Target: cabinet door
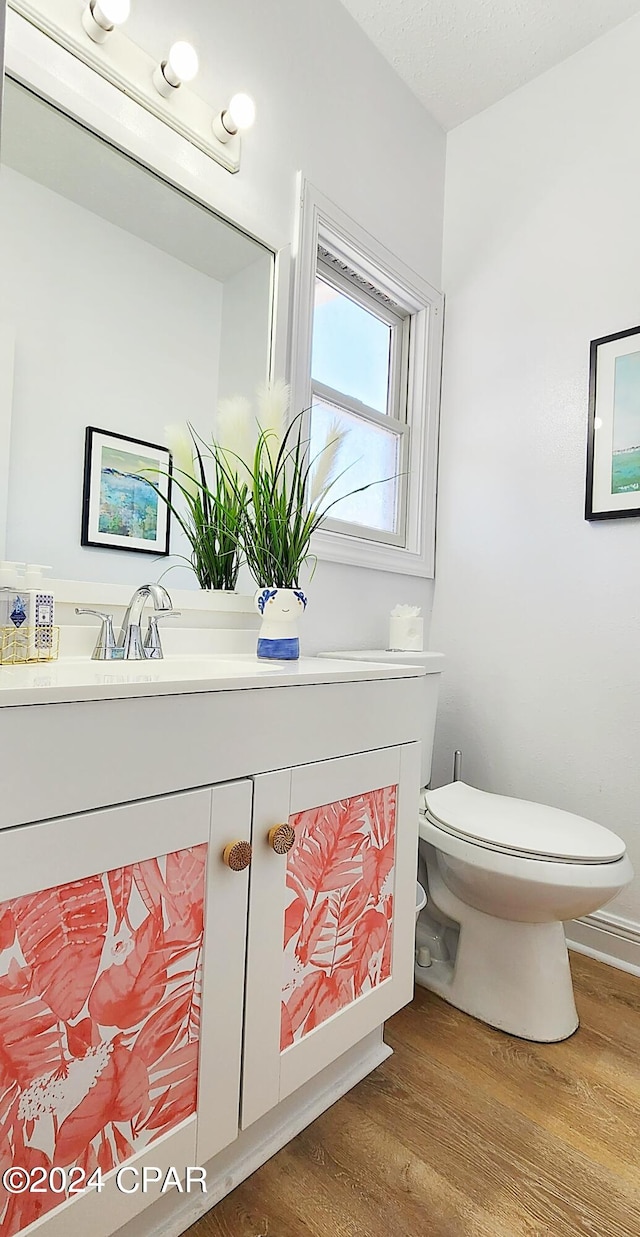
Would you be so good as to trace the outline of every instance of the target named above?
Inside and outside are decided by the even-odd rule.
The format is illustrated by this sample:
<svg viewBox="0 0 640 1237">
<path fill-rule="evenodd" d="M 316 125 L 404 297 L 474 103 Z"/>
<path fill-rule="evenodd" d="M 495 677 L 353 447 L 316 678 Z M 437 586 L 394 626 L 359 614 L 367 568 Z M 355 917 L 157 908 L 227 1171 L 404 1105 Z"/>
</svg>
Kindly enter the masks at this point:
<svg viewBox="0 0 640 1237">
<path fill-rule="evenodd" d="M 38 1191 L 9 1195 L 0 1184 L 0 1232 L 9 1235 L 36 1227 L 49 1237 L 83 1234 L 105 1237 L 157 1198 L 160 1186 L 143 1193 L 139 1176 L 144 1165 L 165 1170 L 197 1165 L 237 1135 L 247 873 L 232 873 L 221 861 L 224 844 L 248 833 L 252 785 L 248 782 L 186 793 L 0 832 L 0 1171 L 17 1164 L 41 1178 Z M 103 1192 L 68 1193 L 64 1181 L 78 1188 L 99 1166 L 105 1177 Z M 128 1169 L 123 1189 L 117 1189 L 116 1172 L 126 1161 Z M 55 1165 L 51 1188 L 42 1180 Z"/>
<path fill-rule="evenodd" d="M 419 744 L 409 744 L 268 774 L 255 778 L 244 1049 L 242 1125 L 246 1127 L 369 1033 L 411 998 L 413 990 L 416 859 L 420 771 Z M 294 846 L 284 855 L 273 850 L 270 831 L 283 821 L 295 830 Z"/>
</svg>

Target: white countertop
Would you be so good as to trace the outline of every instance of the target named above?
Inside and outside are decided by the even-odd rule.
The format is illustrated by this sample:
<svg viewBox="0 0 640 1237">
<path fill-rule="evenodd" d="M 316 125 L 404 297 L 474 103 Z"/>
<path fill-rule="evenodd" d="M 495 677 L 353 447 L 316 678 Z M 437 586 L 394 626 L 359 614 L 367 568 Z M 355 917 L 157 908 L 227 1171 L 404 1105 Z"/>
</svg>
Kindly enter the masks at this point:
<svg viewBox="0 0 640 1237">
<path fill-rule="evenodd" d="M 394 665 L 401 664 L 405 667 L 421 667 L 426 674 L 443 672 L 445 666 L 446 658 L 444 654 L 432 650 L 410 651 L 401 651 L 378 649 L 357 649 L 341 651 L 335 650 L 318 654 L 320 658 L 342 659 L 384 664 L 388 663 Z"/>
<path fill-rule="evenodd" d="M 0 665 L 0 707 L 206 692 L 415 677 L 425 674 L 424 666 L 382 664 L 322 658 L 302 658 L 294 662 L 275 662 L 258 660 L 254 654 L 220 655 L 173 656 L 157 661 L 128 661 L 96 662 L 86 658 L 62 658 L 55 662 L 14 666 Z"/>
</svg>

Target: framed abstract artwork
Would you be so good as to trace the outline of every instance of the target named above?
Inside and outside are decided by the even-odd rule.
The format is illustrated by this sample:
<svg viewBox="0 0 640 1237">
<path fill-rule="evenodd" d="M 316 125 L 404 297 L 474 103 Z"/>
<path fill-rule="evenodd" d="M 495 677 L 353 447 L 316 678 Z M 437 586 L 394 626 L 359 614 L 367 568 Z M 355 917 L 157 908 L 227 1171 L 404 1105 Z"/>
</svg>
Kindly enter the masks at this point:
<svg viewBox="0 0 640 1237">
<path fill-rule="evenodd" d="M 589 415 L 585 517 L 588 521 L 640 515 L 640 326 L 593 340 L 590 347 Z"/>
<path fill-rule="evenodd" d="M 81 545 L 127 550 L 166 556 L 169 552 L 171 482 L 171 452 L 165 447 L 93 427 L 86 427 Z"/>
</svg>

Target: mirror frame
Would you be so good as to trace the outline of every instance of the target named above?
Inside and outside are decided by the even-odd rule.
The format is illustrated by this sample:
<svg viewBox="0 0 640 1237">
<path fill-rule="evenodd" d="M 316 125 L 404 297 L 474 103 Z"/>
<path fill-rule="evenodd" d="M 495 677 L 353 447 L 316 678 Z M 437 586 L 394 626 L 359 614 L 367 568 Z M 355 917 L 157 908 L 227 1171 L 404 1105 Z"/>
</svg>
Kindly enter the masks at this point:
<svg viewBox="0 0 640 1237">
<path fill-rule="evenodd" d="M 289 379 L 289 338 L 291 307 L 291 238 L 266 230 L 263 214 L 258 215 L 256 195 L 238 195 L 243 171 L 232 177 L 190 143 L 160 122 L 6 5 L 6 0 L 0 0 L 0 153 L 1 157 L 2 91 L 5 75 L 21 84 L 171 186 L 270 251 L 274 257 L 272 278 L 269 365 L 268 380 Z M 8 475 L 8 446 L 10 441 L 13 343 L 0 332 L 0 558 L 4 557 L 8 492 L 3 463 Z"/>
</svg>

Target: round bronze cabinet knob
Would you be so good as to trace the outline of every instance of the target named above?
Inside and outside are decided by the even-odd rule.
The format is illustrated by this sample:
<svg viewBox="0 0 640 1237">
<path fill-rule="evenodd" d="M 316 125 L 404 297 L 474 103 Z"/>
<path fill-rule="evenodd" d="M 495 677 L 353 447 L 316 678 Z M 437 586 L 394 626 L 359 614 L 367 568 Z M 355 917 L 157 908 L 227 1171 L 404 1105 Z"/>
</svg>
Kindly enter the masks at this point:
<svg viewBox="0 0 640 1237">
<path fill-rule="evenodd" d="M 233 871 L 241 871 L 245 869 L 250 865 L 252 854 L 252 847 L 250 843 L 246 841 L 240 840 L 228 844 L 224 849 L 222 857 L 225 864 Z"/>
<path fill-rule="evenodd" d="M 295 842 L 295 830 L 289 823 L 284 823 L 275 826 L 270 829 L 268 835 L 268 843 L 277 854 L 286 854 L 293 846 Z"/>
</svg>

